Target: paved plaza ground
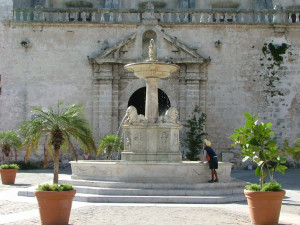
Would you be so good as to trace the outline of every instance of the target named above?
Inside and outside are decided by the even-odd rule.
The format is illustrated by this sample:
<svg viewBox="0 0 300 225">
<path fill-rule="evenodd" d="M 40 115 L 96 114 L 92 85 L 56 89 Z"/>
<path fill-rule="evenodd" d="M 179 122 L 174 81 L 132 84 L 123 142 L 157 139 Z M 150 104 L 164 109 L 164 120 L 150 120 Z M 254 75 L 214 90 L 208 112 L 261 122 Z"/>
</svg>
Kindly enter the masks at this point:
<svg viewBox="0 0 300 225">
<path fill-rule="evenodd" d="M 212 224 L 216 225 L 220 224 L 233 224 L 244 225 L 251 224 L 249 218 L 246 198 L 244 202 L 225 204 L 124 204 L 102 203 L 91 203 L 73 202 L 73 205 L 70 220 L 70 224 L 77 225 L 87 225 L 91 224 L 96 225 L 180 225 L 189 225 Z M 0 224 L 15 225 L 33 225 L 40 224 L 37 202 L 35 197 L 23 197 L 17 195 L 18 190 L 34 186 L 46 182 L 52 182 L 52 170 L 32 170 L 28 171 L 18 171 L 15 185 L 4 185 L 0 184 Z M 286 196 L 283 202 L 279 224 L 286 225 L 300 225 L 300 169 L 290 169 L 286 171 L 286 175 L 277 174 L 276 178 L 287 192 Z M 254 171 L 242 170 L 232 170 L 232 177 L 251 182 L 257 182 L 258 178 L 253 175 Z M 61 178 L 70 176 L 71 172 L 65 169 L 60 176 Z M 213 185 L 218 185 L 218 182 Z"/>
</svg>

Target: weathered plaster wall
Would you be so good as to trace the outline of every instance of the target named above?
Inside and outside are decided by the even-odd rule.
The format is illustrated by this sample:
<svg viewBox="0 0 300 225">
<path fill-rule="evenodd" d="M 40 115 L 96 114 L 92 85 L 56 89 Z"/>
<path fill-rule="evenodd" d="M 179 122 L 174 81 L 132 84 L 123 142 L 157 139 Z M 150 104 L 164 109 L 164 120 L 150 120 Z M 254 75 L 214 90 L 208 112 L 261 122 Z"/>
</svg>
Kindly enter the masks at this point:
<svg viewBox="0 0 300 225">
<path fill-rule="evenodd" d="M 300 1 L 298 0 L 273 0 L 273 3 L 274 5 L 279 4 L 284 8 L 293 8 L 293 6 L 298 6 L 298 9 L 300 5 Z"/>
<path fill-rule="evenodd" d="M 207 123 L 206 130 L 215 147 L 219 153 L 229 151 L 234 153 L 234 158 L 238 157 L 238 153 L 235 149 L 231 149 L 229 136 L 233 133 L 234 128 L 242 126 L 244 121 L 243 113 L 247 111 L 253 113 L 258 114 L 262 120 L 271 121 L 280 144 L 285 139 L 294 139 L 296 135 L 300 135 L 299 126 L 299 113 L 295 113 L 299 108 L 298 100 L 300 79 L 299 52 L 300 40 L 295 36 L 299 35 L 300 29 L 294 27 L 288 28 L 286 33 L 276 33 L 273 27 L 265 26 L 208 26 L 199 27 L 189 27 L 189 29 L 185 29 L 181 27 L 164 28 L 166 31 L 171 33 L 180 40 L 185 40 L 184 43 L 198 46 L 201 54 L 212 59 L 211 64 L 207 67 L 208 71 L 206 87 L 206 105 Z M 277 84 L 279 89 L 283 90 L 284 96 L 278 96 L 270 97 L 270 94 L 265 92 L 265 88 L 262 80 L 265 68 L 260 65 L 260 60 L 263 56 L 262 47 L 266 42 L 269 43 L 273 40 L 279 44 L 285 42 L 291 46 L 284 57 L 284 61 L 279 71 L 282 76 Z M 221 46 L 217 48 L 213 45 L 216 40 L 220 40 Z M 186 32 L 181 32 L 182 28 Z"/>
<path fill-rule="evenodd" d="M 221 157 L 224 152 L 224 159 L 234 162 L 239 160 L 238 151 L 230 147 L 231 142 L 229 138 L 235 128 L 243 125 L 244 118 L 243 113 L 247 111 L 258 114 L 260 118 L 273 122 L 280 143 L 286 138 L 291 140 L 300 133 L 300 110 L 299 95 L 300 77 L 299 41 L 300 30 L 299 26 L 290 25 L 281 30 L 269 25 L 174 25 L 162 27 L 166 32 L 191 48 L 197 49 L 198 53 L 212 61 L 203 70 L 207 70 L 207 82 L 187 84 L 187 90 L 179 90 L 177 79 L 173 77 L 168 81 L 161 81 L 160 86 L 170 97 L 173 106 L 192 108 L 195 105 L 200 105 L 207 115 L 206 130 L 213 145 Z M 0 96 L 0 124 L 1 130 L 16 129 L 22 120 L 30 118 L 30 106 L 55 107 L 60 98 L 67 104 L 75 102 L 84 104 L 87 116 L 93 125 L 100 117 L 114 123 L 113 128 L 115 129 L 123 117 L 123 113 L 127 106 L 128 96 L 144 85 L 143 81 L 127 79 L 120 84 L 121 95 L 117 97 L 120 110 L 117 121 L 112 121 L 110 116 L 113 112 L 108 111 L 104 117 L 102 112 L 94 112 L 94 104 L 117 104 L 113 101 L 115 93 L 102 89 L 98 94 L 102 102 L 95 102 L 94 94 L 93 71 L 87 57 L 99 54 L 106 45 L 112 46 L 135 32 L 139 32 L 139 27 L 135 25 L 99 24 L 79 25 L 81 24 L 13 23 L 6 22 L 0 26 L 0 45 L 1 53 L 0 70 L 2 86 L 2 92 Z M 262 74 L 266 71 L 261 64 L 263 44 L 271 41 L 277 43 L 286 42 L 290 47 L 285 57 L 280 71 L 281 77 L 277 86 L 283 90 L 284 96 L 276 96 L 271 98 L 264 90 Z M 189 101 L 175 102 L 184 91 L 194 95 Z M 25 48 L 20 43 L 24 40 L 29 40 L 31 47 Z M 162 42 L 161 49 L 167 49 L 171 47 Z M 127 58 L 133 58 L 139 54 L 131 52 Z M 214 46 L 217 39 L 222 44 L 218 47 Z M 180 114 L 182 121 L 189 116 Z M 106 127 L 98 127 L 99 130 L 105 131 Z M 9 21 L 10 13 L 4 18 Z M 168 51 L 161 51 L 162 56 Z M 188 72 L 193 73 L 192 67 Z"/>
<path fill-rule="evenodd" d="M 11 0 L 0 0 L 0 27 L 2 21 L 11 20 L 13 12 L 13 1 Z"/>
<path fill-rule="evenodd" d="M 188 8 L 204 9 L 217 8 L 228 8 L 251 9 L 263 9 L 267 8 L 270 9 L 273 5 L 278 4 L 282 5 L 284 7 L 289 7 L 293 5 L 299 5 L 299 0 L 170 0 L 161 0 L 159 1 L 153 1 L 156 6 L 169 9 Z M 148 1 L 142 0 L 86 0 L 81 2 L 91 3 L 93 8 L 108 8 L 131 9 L 137 9 L 140 3 L 144 4 Z M 72 1 L 68 0 L 41 0 L 45 7 L 56 8 L 62 8 L 67 6 Z M 14 0 L 14 8 L 33 7 L 35 6 L 36 0 Z"/>
<path fill-rule="evenodd" d="M 1 127 L 4 129 L 14 128 L 24 119 L 30 117 L 30 106 L 36 105 L 44 107 L 48 105 L 55 106 L 59 99 L 63 99 L 67 104 L 75 101 L 84 104 L 87 110 L 87 115 L 91 120 L 92 97 L 92 68 L 88 61 L 87 56 L 92 55 L 100 51 L 102 40 L 109 39 L 110 45 L 123 37 L 127 33 L 132 32 L 125 27 L 117 29 L 109 27 L 83 26 L 53 26 L 49 25 L 43 26 L 36 25 L 22 26 L 8 25 L 3 28 L 2 36 L 3 40 L 2 44 L 4 49 L 0 67 L 2 78 L 2 92 L 1 99 L 2 105 L 1 115 L 11 115 L 5 121 L 1 120 Z M 25 48 L 20 45 L 22 40 L 29 40 L 32 47 Z M 115 40 L 110 40 L 113 36 Z"/>
</svg>

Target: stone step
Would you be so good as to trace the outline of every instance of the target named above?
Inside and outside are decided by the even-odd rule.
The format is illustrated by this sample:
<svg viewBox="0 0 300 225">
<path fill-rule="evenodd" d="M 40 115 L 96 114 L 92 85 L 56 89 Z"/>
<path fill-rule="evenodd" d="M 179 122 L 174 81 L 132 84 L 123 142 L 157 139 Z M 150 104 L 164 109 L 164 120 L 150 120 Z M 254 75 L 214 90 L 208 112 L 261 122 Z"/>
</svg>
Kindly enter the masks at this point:
<svg viewBox="0 0 300 225">
<path fill-rule="evenodd" d="M 235 179 L 232 179 L 231 182 L 205 183 L 150 183 L 128 182 L 102 181 L 67 179 L 59 180 L 59 183 L 68 183 L 73 185 L 77 191 L 74 201 L 101 203 L 167 203 L 190 204 L 204 204 L 227 203 L 242 201 L 246 201 L 243 192 L 246 182 Z M 35 188 L 30 188 L 28 189 L 19 191 L 18 195 L 31 197 L 35 196 L 33 192 Z"/>
<path fill-rule="evenodd" d="M 127 195 L 134 196 L 132 195 L 139 196 L 194 196 L 209 195 L 213 196 L 220 195 L 239 194 L 243 193 L 243 188 L 238 187 L 236 188 L 218 188 L 216 187 L 212 189 L 201 189 L 197 190 L 183 189 L 148 189 L 126 188 L 105 188 L 95 187 L 79 186 L 75 186 L 76 189 L 78 193 L 90 194 L 99 195 Z"/>
<path fill-rule="evenodd" d="M 207 183 L 161 183 L 129 182 L 104 181 L 87 180 L 67 179 L 61 179 L 60 178 L 59 183 L 66 183 L 71 184 L 75 186 L 101 187 L 104 188 L 121 188 L 144 189 L 181 189 L 196 190 L 216 188 L 220 189 L 229 188 L 241 187 L 243 188 L 247 183 L 243 181 L 237 179 L 233 179 L 229 182 Z"/>
<path fill-rule="evenodd" d="M 180 196 L 158 196 L 150 195 L 146 196 L 128 195 L 102 195 L 81 193 L 77 191 L 73 201 L 85 202 L 98 203 L 166 203 L 189 204 L 209 204 L 228 203 L 244 201 L 246 200 L 244 194 L 240 193 L 228 194 L 216 195 L 217 191 L 214 195 Z M 34 197 L 34 193 L 32 192 L 36 189 L 32 189 L 20 190 L 18 193 L 19 196 Z"/>
<path fill-rule="evenodd" d="M 220 196 L 131 196 L 125 195 L 127 196 L 117 195 L 96 195 L 77 193 L 74 199 L 76 201 L 86 202 L 99 203 L 156 203 L 191 204 L 210 204 L 229 203 L 242 201 L 246 201 L 244 194 L 236 194 Z"/>
<path fill-rule="evenodd" d="M 207 183 L 151 183 L 104 181 L 68 179 L 60 180 L 60 183 L 68 183 L 74 185 L 77 191 L 74 201 L 105 203 L 161 203 L 196 204 L 204 204 L 227 203 L 242 201 L 245 201 L 245 197 L 243 191 L 246 182 L 237 179 L 233 179 L 229 182 Z"/>
</svg>

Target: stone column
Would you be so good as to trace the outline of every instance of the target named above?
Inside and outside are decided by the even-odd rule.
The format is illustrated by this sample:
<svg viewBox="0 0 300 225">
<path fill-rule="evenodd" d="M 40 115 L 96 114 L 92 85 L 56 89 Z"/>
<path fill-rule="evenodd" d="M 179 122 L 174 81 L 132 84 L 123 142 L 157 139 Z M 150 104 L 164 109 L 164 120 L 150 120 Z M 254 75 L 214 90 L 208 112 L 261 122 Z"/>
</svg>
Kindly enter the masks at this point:
<svg viewBox="0 0 300 225">
<path fill-rule="evenodd" d="M 112 83 L 112 131 L 114 134 L 118 130 L 121 120 L 120 122 L 119 113 L 119 74 L 119 67 L 116 63 L 116 65 L 113 65 L 113 69 L 112 74 L 113 78 Z"/>
<path fill-rule="evenodd" d="M 112 124 L 113 114 L 113 75 L 112 77 L 113 70 L 113 66 L 110 64 L 102 64 L 94 67 L 94 76 L 93 109 L 93 123 L 95 132 L 98 132 L 94 135 L 103 136 L 108 134 L 112 134 L 113 130 Z"/>
<path fill-rule="evenodd" d="M 145 113 L 145 117 L 151 122 L 155 122 L 155 121 L 158 117 L 158 78 L 147 78 L 146 81 L 146 96 Z"/>
<path fill-rule="evenodd" d="M 200 81 L 199 66 L 194 64 L 189 64 L 188 66 L 187 64 L 186 79 L 186 108 L 187 116 L 191 115 L 192 111 L 193 111 L 195 106 L 200 104 L 200 85 L 199 87 Z"/>
<path fill-rule="evenodd" d="M 183 64 L 181 65 L 180 66 L 180 73 L 178 79 L 179 77 L 179 108 L 180 118 L 181 122 L 185 122 L 186 118 L 187 118 L 186 109 L 186 78 L 185 80 L 186 72 L 186 66 L 187 65 Z"/>
<path fill-rule="evenodd" d="M 92 113 L 92 123 L 94 134 L 94 135 L 98 137 L 99 133 L 99 99 L 100 91 L 99 82 L 98 80 L 94 80 L 93 83 L 93 92 Z"/>
<path fill-rule="evenodd" d="M 101 79 L 99 85 L 99 109 L 98 107 L 99 113 L 99 118 L 98 116 L 99 122 L 99 136 L 103 136 L 108 134 L 112 134 L 113 131 L 112 126 L 112 98 L 113 92 L 112 83 L 112 79 Z"/>
<path fill-rule="evenodd" d="M 186 95 L 186 110 L 187 116 L 190 116 L 193 111 L 195 106 L 198 105 L 199 107 L 199 93 L 199 80 L 195 80 L 189 79 L 191 80 L 186 80 L 186 90 L 187 88 Z"/>
</svg>

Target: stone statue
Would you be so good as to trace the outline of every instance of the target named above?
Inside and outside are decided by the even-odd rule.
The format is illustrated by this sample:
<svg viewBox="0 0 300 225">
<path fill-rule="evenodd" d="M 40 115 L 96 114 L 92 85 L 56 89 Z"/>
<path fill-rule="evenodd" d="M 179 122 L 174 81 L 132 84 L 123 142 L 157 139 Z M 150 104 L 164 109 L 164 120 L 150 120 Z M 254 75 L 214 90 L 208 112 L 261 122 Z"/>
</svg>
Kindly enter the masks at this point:
<svg viewBox="0 0 300 225">
<path fill-rule="evenodd" d="M 154 40 L 152 39 L 150 40 L 149 53 L 149 59 L 150 61 L 154 61 L 155 59 L 155 49 Z"/>
<path fill-rule="evenodd" d="M 136 108 L 133 106 L 129 106 L 126 111 L 126 116 L 127 118 L 124 123 L 126 125 L 141 123 L 142 123 L 146 122 L 146 119 L 144 115 L 138 115 L 137 112 Z"/>
<path fill-rule="evenodd" d="M 159 120 L 159 121 L 163 123 L 167 123 L 178 124 L 178 115 L 179 115 L 178 111 L 175 107 L 171 107 L 166 111 L 165 115 L 160 117 Z"/>
<path fill-rule="evenodd" d="M 154 4 L 153 6 L 152 2 L 149 1 L 146 5 L 146 9 L 149 10 L 154 10 Z"/>
</svg>

